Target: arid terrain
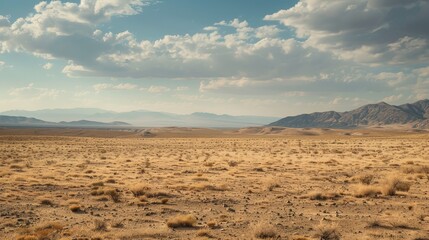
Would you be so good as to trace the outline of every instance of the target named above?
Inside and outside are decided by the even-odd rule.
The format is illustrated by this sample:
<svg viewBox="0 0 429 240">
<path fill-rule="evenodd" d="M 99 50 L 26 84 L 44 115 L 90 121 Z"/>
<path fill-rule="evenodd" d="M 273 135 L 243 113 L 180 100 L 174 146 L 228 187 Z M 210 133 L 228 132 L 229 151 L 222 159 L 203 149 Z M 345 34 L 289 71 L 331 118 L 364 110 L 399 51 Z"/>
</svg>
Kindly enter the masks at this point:
<svg viewBox="0 0 429 240">
<path fill-rule="evenodd" d="M 123 240 L 142 239 L 329 239 L 397 239 L 418 240 L 429 239 L 429 134 L 425 131 L 416 131 L 384 129 L 342 130 L 320 129 L 252 128 L 237 130 L 220 130 L 165 128 L 140 130 L 0 129 L 0 239 L 34 240 L 39 239 L 119 239 Z"/>
</svg>

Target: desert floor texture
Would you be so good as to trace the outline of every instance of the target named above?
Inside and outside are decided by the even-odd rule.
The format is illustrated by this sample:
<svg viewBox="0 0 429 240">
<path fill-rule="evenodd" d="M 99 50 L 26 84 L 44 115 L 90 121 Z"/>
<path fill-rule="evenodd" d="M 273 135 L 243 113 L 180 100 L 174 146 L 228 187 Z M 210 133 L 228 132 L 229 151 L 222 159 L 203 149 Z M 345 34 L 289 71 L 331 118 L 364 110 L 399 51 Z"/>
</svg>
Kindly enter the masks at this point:
<svg viewBox="0 0 429 240">
<path fill-rule="evenodd" d="M 253 128 L 237 130 L 216 130 L 167 128 L 141 131 L 103 130 L 0 129 L 0 239 L 69 239 L 266 239 L 405 239 L 418 240 L 429 239 L 429 132 L 420 132 L 381 130 L 356 130 Z"/>
</svg>

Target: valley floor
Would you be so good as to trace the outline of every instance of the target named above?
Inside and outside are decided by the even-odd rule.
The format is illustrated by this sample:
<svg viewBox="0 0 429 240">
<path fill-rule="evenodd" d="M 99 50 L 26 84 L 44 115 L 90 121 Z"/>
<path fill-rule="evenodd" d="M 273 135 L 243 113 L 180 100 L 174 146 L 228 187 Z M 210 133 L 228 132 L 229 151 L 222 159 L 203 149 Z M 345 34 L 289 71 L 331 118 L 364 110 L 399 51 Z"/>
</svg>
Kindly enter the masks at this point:
<svg viewBox="0 0 429 240">
<path fill-rule="evenodd" d="M 12 135 L 0 134 L 0 239 L 233 239 L 321 239 L 321 235 L 332 237 L 323 239 L 374 239 L 429 239 L 429 134 L 405 133 L 373 136 L 341 134 L 316 135 L 255 136 L 204 138 L 145 138 L 141 137 L 123 138 L 99 138 L 72 136 Z"/>
</svg>

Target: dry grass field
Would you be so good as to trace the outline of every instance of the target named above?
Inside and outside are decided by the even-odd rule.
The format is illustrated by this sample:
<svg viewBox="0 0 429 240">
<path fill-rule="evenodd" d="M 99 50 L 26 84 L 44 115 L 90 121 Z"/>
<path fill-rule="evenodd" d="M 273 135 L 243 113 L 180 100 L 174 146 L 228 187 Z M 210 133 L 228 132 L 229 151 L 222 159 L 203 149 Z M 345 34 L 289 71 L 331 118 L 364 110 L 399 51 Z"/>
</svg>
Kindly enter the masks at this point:
<svg viewBox="0 0 429 240">
<path fill-rule="evenodd" d="M 0 239 L 36 240 L 41 239 L 118 239 L 122 240 L 145 239 L 318 239 L 326 240 L 345 239 L 403 239 L 418 240 L 429 239 L 429 133 L 377 130 L 315 130 L 259 129 L 238 130 L 155 129 L 151 132 L 130 131 L 126 132 L 94 130 L 58 130 L 0 129 Z"/>
</svg>

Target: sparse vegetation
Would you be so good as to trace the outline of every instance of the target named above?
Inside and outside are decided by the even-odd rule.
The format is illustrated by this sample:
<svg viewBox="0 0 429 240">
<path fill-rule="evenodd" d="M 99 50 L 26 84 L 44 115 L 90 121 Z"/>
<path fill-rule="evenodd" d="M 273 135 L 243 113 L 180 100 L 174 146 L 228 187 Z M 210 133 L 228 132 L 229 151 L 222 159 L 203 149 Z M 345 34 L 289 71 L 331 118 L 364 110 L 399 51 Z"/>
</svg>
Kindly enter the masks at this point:
<svg viewBox="0 0 429 240">
<path fill-rule="evenodd" d="M 104 221 L 99 219 L 95 219 L 94 222 L 94 230 L 97 231 L 107 231 L 107 223 Z"/>
<path fill-rule="evenodd" d="M 268 224 L 259 224 L 255 226 L 254 226 L 252 230 L 254 237 L 260 239 L 272 239 L 278 236 L 279 235 L 276 229 L 270 225 Z"/>
<path fill-rule="evenodd" d="M 312 200 L 321 200 L 321 201 L 337 199 L 341 197 L 341 194 L 336 193 L 332 192 L 314 191 L 305 196 Z"/>
<path fill-rule="evenodd" d="M 396 191 L 409 191 L 410 187 L 410 184 L 403 181 L 398 177 L 396 176 L 389 176 L 381 186 L 381 191 L 384 195 L 388 196 L 392 196 L 396 194 Z"/>
<path fill-rule="evenodd" d="M 197 219 L 194 215 L 190 214 L 186 215 L 179 215 L 169 218 L 167 222 L 167 226 L 171 228 L 192 228 L 197 223 Z"/>
<path fill-rule="evenodd" d="M 330 224 L 322 224 L 318 226 L 318 231 L 319 231 L 316 236 L 319 240 L 340 240 L 341 238 L 341 236 L 339 232 L 338 233 L 338 228 L 336 225 Z"/>
<path fill-rule="evenodd" d="M 362 197 L 374 197 L 380 194 L 381 194 L 381 192 L 380 187 L 376 186 L 360 184 L 358 185 L 353 186 L 354 196 L 361 198 Z"/>
<path fill-rule="evenodd" d="M 296 135 L 300 131 L 320 131 L 316 129 L 300 130 L 289 129 L 296 134 L 272 138 L 268 135 L 234 138 L 130 138 L 100 138 L 44 136 L 0 136 L 0 176 L 2 190 L 0 194 L 0 239 L 70 240 L 74 239 L 103 240 L 112 239 L 125 240 L 148 239 L 287 239 L 291 240 L 330 239 L 423 239 L 429 218 L 426 207 L 428 175 L 424 170 L 429 158 L 424 154 L 429 147 L 428 135 L 398 135 L 376 131 L 362 130 L 363 138 L 349 128 L 350 136 L 342 135 L 340 130 L 329 130 L 329 135 Z M 62 227 L 47 226 L 38 228 L 40 221 L 63 221 Z M 261 219 L 269 219 L 269 223 L 253 225 Z M 321 221 L 325 226 L 321 229 L 313 226 Z M 25 163 L 32 162 L 29 169 Z M 86 134 L 85 129 L 78 134 Z M 368 220 L 376 216 L 376 220 Z"/>
</svg>

